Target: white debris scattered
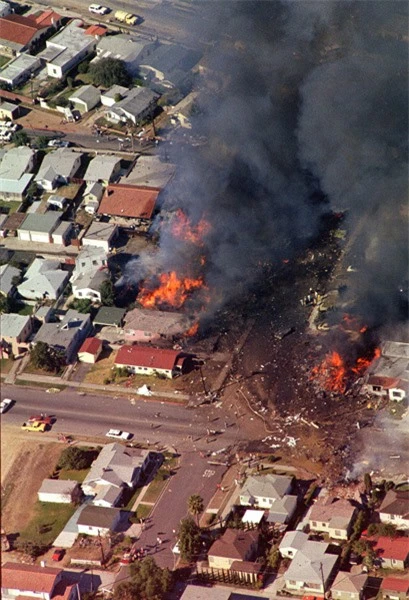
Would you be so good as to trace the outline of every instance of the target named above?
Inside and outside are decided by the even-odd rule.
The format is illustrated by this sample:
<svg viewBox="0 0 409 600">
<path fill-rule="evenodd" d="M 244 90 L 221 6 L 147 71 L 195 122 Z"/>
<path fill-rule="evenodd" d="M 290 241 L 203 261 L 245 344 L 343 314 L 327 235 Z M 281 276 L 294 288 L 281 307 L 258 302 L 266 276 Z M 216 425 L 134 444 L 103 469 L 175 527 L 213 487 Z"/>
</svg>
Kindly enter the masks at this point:
<svg viewBox="0 0 409 600">
<path fill-rule="evenodd" d="M 270 445 L 271 450 L 272 449 L 275 449 L 280 448 L 280 444 L 274 444 Z"/>
<path fill-rule="evenodd" d="M 147 396 L 151 396 L 153 395 L 151 391 L 146 384 L 145 384 L 136 390 L 138 395 Z"/>
</svg>

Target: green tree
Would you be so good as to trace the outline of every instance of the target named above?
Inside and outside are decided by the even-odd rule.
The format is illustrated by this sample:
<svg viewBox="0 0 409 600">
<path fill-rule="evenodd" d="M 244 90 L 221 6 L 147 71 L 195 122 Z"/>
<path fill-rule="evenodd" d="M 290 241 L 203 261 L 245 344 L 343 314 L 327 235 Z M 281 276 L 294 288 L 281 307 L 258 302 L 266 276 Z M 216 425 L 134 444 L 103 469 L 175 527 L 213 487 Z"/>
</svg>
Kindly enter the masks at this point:
<svg viewBox="0 0 409 600">
<path fill-rule="evenodd" d="M 48 145 L 49 139 L 47 136 L 41 135 L 42 136 L 38 136 L 35 141 L 35 144 L 38 149 L 43 149 L 47 147 Z"/>
<path fill-rule="evenodd" d="M 12 135 L 11 142 L 16 146 L 20 146 L 27 145 L 29 142 L 29 138 L 27 134 L 23 131 L 18 131 Z"/>
<path fill-rule="evenodd" d="M 88 314 L 90 313 L 92 308 L 92 304 L 91 300 L 85 298 L 79 299 L 77 298 L 72 301 L 69 306 L 70 308 L 74 309 L 83 314 Z"/>
<path fill-rule="evenodd" d="M 196 524 L 199 525 L 199 516 L 204 510 L 204 506 L 203 499 L 199 494 L 194 494 L 189 497 L 187 502 L 189 511 L 196 519 Z"/>
<path fill-rule="evenodd" d="M 95 453 L 89 450 L 82 448 L 74 446 L 70 446 L 63 451 L 58 462 L 58 468 L 63 469 L 82 470 L 90 467 L 92 462 L 96 458 Z"/>
<path fill-rule="evenodd" d="M 200 530 L 192 518 L 188 517 L 181 521 L 179 531 L 179 546 L 182 559 L 188 562 L 190 562 L 198 552 L 200 547 Z"/>
<path fill-rule="evenodd" d="M 17 551 L 23 552 L 27 554 L 34 559 L 37 558 L 43 554 L 48 550 L 48 546 L 39 544 L 38 542 L 30 540 L 22 540 L 17 542 Z"/>
<path fill-rule="evenodd" d="M 0 294 L 0 313 L 4 313 L 7 314 L 11 312 L 12 308 L 12 302 L 8 296 L 3 296 L 5 295 Z"/>
<path fill-rule="evenodd" d="M 394 538 L 397 534 L 396 528 L 393 524 L 387 523 L 371 523 L 368 528 L 368 535 L 373 536 L 371 535 L 376 535 Z"/>
<path fill-rule="evenodd" d="M 93 84 L 99 86 L 110 87 L 115 84 L 126 86 L 128 86 L 130 82 L 130 77 L 125 65 L 124 61 L 114 58 L 108 57 L 102 59 L 95 63 L 90 65 L 89 72 L 90 77 Z"/>
<path fill-rule="evenodd" d="M 276 548 L 272 547 L 269 552 L 268 557 L 268 564 L 271 569 L 276 569 L 279 567 L 280 561 L 280 553 L 278 549 L 279 548 Z"/>
<path fill-rule="evenodd" d="M 38 194 L 39 190 L 38 184 L 33 180 L 32 180 L 27 190 L 26 194 L 28 198 L 32 198 L 36 196 Z"/>
<path fill-rule="evenodd" d="M 113 306 L 115 297 L 114 288 L 112 281 L 108 279 L 102 283 L 99 289 L 101 296 L 101 303 L 105 306 Z"/>
<path fill-rule="evenodd" d="M 156 565 L 155 561 L 150 557 L 146 557 L 142 562 L 134 563 L 131 567 L 131 581 L 125 582 L 121 584 L 115 589 L 114 596 L 114 600 L 161 600 L 171 588 L 172 582 L 172 576 L 168 569 L 162 569 Z"/>
<path fill-rule="evenodd" d="M 364 476 L 364 480 L 365 490 L 366 494 L 370 494 L 370 493 L 372 489 L 372 481 L 371 477 L 369 473 L 365 473 Z"/>
<path fill-rule="evenodd" d="M 65 358 L 63 353 L 52 348 L 46 343 L 41 341 L 36 344 L 31 352 L 31 362 L 35 368 L 43 369 L 47 371 L 51 371 L 58 372 L 65 363 Z"/>
</svg>

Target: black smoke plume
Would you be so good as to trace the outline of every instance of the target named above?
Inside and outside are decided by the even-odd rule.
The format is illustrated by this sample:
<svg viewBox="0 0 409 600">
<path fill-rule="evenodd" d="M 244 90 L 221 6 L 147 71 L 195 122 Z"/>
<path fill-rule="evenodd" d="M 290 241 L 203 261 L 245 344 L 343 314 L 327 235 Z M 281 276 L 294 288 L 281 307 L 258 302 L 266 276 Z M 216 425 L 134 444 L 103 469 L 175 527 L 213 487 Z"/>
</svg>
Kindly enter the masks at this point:
<svg viewBox="0 0 409 600">
<path fill-rule="evenodd" d="M 191 135 L 208 142 L 186 151 L 175 138 L 169 158 L 178 164 L 179 174 L 168 189 L 164 209 L 171 210 L 181 207 L 194 223 L 203 217 L 212 224 L 201 248 L 196 250 L 171 234 L 170 227 L 161 223 L 158 254 L 141 258 L 131 267 L 137 278 L 172 270 L 183 273 L 193 270 L 196 254 L 206 254 L 206 280 L 213 298 L 206 310 L 210 313 L 258 279 L 260 266 L 267 261 L 278 264 L 304 247 L 317 231 L 321 215 L 330 210 L 346 212 L 349 231 L 359 230 L 353 256 L 356 270 L 348 283 L 347 294 L 360 306 L 370 324 L 397 317 L 398 288 L 407 271 L 408 168 L 407 163 L 408 109 L 408 19 L 407 2 L 341 1 L 268 1 L 237 2 L 225 1 L 196 3 L 198 13 L 198 39 L 207 42 L 202 71 L 195 88 L 199 91 Z"/>
</svg>

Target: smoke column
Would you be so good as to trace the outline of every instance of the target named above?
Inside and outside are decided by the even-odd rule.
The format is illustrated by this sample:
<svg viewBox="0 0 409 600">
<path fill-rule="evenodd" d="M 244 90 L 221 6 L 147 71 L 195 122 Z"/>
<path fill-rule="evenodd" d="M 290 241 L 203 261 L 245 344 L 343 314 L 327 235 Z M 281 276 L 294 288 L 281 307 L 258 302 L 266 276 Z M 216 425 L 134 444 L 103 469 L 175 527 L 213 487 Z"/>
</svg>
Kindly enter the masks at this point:
<svg viewBox="0 0 409 600">
<path fill-rule="evenodd" d="M 317 230 L 321 215 L 328 210 L 346 211 L 350 230 L 360 224 L 358 274 L 347 290 L 361 305 L 369 324 L 397 317 L 393 294 L 407 271 L 407 196 L 408 72 L 407 3 L 399 1 L 318 2 L 272 1 L 198 3 L 198 37 L 211 43 L 204 60 L 205 69 L 197 85 L 200 92 L 193 122 L 193 134 L 207 138 L 206 145 L 181 153 L 175 139 L 170 159 L 178 165 L 179 175 L 168 188 L 164 209 L 182 208 L 194 223 L 204 215 L 212 226 L 203 243 L 207 257 L 206 280 L 213 293 L 209 313 L 255 282 L 257 267 L 265 261 L 280 262 L 304 246 Z M 172 236 L 168 227 L 161 224 L 159 253 L 132 261 L 132 277 L 138 278 L 171 270 L 184 273 L 193 267 L 191 248 Z M 312 201 L 318 189 L 325 201 Z"/>
</svg>

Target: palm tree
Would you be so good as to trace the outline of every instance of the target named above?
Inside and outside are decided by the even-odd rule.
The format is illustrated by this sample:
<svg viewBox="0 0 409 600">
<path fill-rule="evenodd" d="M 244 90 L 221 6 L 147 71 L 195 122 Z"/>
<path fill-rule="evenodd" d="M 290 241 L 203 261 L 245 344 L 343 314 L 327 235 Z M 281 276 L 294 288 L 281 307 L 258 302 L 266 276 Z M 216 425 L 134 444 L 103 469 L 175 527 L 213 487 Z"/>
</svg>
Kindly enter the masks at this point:
<svg viewBox="0 0 409 600">
<path fill-rule="evenodd" d="M 191 514 L 196 517 L 196 521 L 197 527 L 199 524 L 199 516 L 204 510 L 204 506 L 203 499 L 200 495 L 196 494 L 192 494 L 188 499 L 188 509 Z"/>
</svg>

